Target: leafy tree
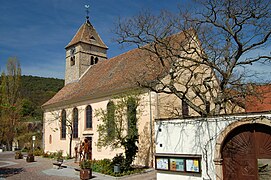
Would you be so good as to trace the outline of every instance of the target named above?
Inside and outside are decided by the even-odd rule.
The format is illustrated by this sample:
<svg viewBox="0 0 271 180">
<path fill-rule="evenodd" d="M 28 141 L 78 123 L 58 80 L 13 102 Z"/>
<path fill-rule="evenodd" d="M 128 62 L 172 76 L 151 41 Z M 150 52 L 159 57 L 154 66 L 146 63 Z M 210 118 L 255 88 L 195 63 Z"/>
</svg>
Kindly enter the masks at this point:
<svg viewBox="0 0 271 180">
<path fill-rule="evenodd" d="M 219 1 L 215 0 L 198 0 L 193 3 L 194 8 L 186 9 L 180 8 L 178 14 L 173 14 L 163 11 L 158 15 L 154 15 L 148 12 L 144 12 L 137 16 L 119 21 L 116 33 L 118 36 L 117 41 L 122 44 L 135 45 L 152 56 L 154 60 L 159 61 L 164 68 L 169 68 L 167 81 L 164 81 L 164 77 L 157 77 L 154 81 L 150 82 L 140 83 L 140 86 L 146 87 L 158 93 L 174 94 L 192 109 L 200 115 L 205 116 L 209 116 L 224 113 L 231 113 L 229 105 L 246 95 L 254 92 L 246 86 L 246 82 L 257 75 L 248 70 L 248 68 L 259 63 L 270 63 L 270 51 L 271 17 L 271 4 L 265 0 L 223 0 Z M 174 34 L 181 32 L 179 36 Z M 257 78 L 255 82 L 259 81 Z"/>
<path fill-rule="evenodd" d="M 1 110 L 0 108 L 1 114 L 0 120 L 1 122 L 1 141 L 6 144 L 7 144 L 7 150 L 11 150 L 12 141 L 13 141 L 16 136 L 17 132 L 18 125 L 20 118 L 20 96 L 19 92 L 21 83 L 21 70 L 20 65 L 16 58 L 9 58 L 7 62 L 7 73 L 6 75 L 3 71 L 1 78 Z"/>
<path fill-rule="evenodd" d="M 122 147 L 125 149 L 125 159 L 122 166 L 122 170 L 129 170 L 130 166 L 134 159 L 138 150 L 137 144 L 139 135 L 138 134 L 137 124 L 138 116 L 138 109 L 139 97 L 138 93 L 133 92 L 116 97 L 108 103 L 107 110 L 100 109 L 95 112 L 95 116 L 102 120 L 102 123 L 98 125 L 98 129 L 97 130 L 99 135 L 98 142 L 98 146 L 103 147 L 110 147 L 114 149 Z"/>
</svg>

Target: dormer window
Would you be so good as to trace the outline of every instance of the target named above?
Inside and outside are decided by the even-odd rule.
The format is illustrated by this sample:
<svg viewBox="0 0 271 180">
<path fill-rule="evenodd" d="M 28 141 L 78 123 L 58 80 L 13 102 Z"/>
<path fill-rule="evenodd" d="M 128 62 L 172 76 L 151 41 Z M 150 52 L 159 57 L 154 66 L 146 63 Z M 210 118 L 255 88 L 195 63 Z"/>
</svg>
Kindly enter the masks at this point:
<svg viewBox="0 0 271 180">
<path fill-rule="evenodd" d="M 95 39 L 93 35 L 92 37 L 91 35 L 90 40 L 95 41 Z"/>
</svg>

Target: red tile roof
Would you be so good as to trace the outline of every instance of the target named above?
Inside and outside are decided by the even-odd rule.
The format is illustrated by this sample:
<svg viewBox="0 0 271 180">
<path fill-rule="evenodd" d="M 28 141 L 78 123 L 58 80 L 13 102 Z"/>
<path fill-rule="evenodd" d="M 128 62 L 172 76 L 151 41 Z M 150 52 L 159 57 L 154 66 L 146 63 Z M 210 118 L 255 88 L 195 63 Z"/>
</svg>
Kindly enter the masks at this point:
<svg viewBox="0 0 271 180">
<path fill-rule="evenodd" d="M 70 104 L 76 102 L 80 102 L 84 100 L 88 100 L 100 97 L 116 94 L 132 88 L 138 87 L 138 83 L 149 82 L 153 81 L 158 77 L 163 77 L 167 74 L 168 70 L 168 66 L 163 66 L 161 62 L 155 57 L 145 50 L 139 49 L 134 49 L 125 53 L 110 59 L 102 61 L 97 64 L 90 67 L 84 75 L 80 78 L 78 82 L 71 83 L 66 85 L 52 98 L 43 105 L 44 108 L 48 107 L 55 107 Z M 175 42 L 181 42 L 185 40 L 185 34 L 182 32 L 172 36 Z"/>
<path fill-rule="evenodd" d="M 245 107 L 246 112 L 258 112 L 271 111 L 271 84 L 268 84 L 264 85 L 254 86 L 255 90 L 255 95 L 246 96 Z"/>
</svg>

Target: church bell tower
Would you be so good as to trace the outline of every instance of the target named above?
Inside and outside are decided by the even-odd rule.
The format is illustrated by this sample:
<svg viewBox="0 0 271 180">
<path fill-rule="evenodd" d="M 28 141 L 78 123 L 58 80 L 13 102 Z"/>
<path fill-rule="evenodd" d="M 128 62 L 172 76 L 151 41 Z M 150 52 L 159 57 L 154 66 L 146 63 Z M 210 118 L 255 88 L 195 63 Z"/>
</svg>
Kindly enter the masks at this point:
<svg viewBox="0 0 271 180">
<path fill-rule="evenodd" d="M 90 68 L 96 64 L 102 61 L 107 59 L 107 51 L 108 47 L 104 43 L 89 20 L 88 11 L 88 6 L 86 6 L 87 10 L 86 23 L 82 24 L 75 35 L 66 47 L 65 46 L 66 52 L 66 58 L 65 81 L 65 85 L 74 82 L 78 81 L 83 74 Z"/>
</svg>

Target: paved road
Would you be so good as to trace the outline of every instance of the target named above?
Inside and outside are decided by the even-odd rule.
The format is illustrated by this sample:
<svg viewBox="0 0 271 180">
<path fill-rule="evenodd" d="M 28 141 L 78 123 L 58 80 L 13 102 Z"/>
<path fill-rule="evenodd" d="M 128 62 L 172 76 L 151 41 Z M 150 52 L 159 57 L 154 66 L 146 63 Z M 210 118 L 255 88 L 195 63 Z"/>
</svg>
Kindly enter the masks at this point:
<svg viewBox="0 0 271 180">
<path fill-rule="evenodd" d="M 78 164 L 73 163 L 73 160 L 66 161 L 65 160 L 63 164 L 67 166 L 67 168 L 54 169 L 52 164 L 53 160 L 45 158 L 39 157 L 35 157 L 35 162 L 31 163 L 27 163 L 25 159 L 17 159 L 19 160 L 14 159 L 14 152 L 0 152 L 0 180 L 48 180 L 74 180 L 79 180 L 79 173 L 74 170 L 74 167 L 78 167 Z M 130 180 L 138 180 L 136 179 L 145 180 L 156 180 L 156 173 L 154 170 L 150 170 L 149 172 L 136 175 L 133 175 L 120 178 L 116 178 L 108 176 L 93 172 L 93 180 L 111 180 L 115 179 Z"/>
</svg>

